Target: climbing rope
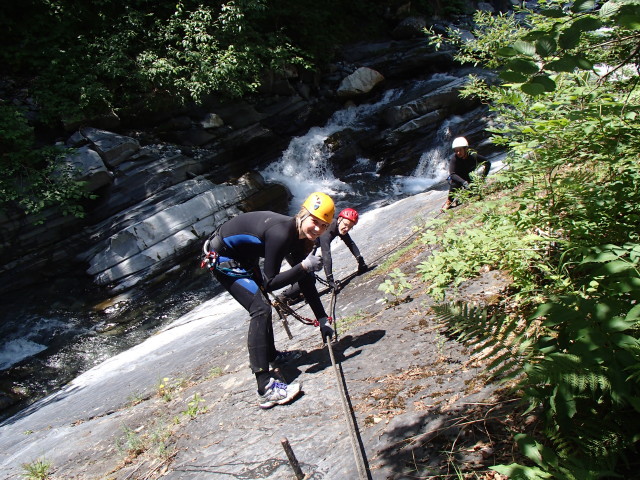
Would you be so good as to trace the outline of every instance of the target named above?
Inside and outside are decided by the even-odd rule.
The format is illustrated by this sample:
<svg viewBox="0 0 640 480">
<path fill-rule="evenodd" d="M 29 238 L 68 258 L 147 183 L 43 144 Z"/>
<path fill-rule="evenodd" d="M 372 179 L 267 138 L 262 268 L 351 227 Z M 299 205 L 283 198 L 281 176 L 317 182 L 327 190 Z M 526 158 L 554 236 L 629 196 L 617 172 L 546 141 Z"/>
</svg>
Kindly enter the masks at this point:
<svg viewBox="0 0 640 480">
<path fill-rule="evenodd" d="M 360 480 L 371 480 L 371 474 L 365 452 L 358 429 L 355 417 L 346 388 L 346 381 L 340 364 L 336 363 L 330 337 L 326 344 L 341 395 L 340 395 L 344 413 L 349 430 L 351 443 Z M 335 307 L 337 292 L 333 291 L 332 293 L 330 311 L 335 319 Z M 334 326 L 334 333 L 337 341 L 337 323 Z"/>
</svg>

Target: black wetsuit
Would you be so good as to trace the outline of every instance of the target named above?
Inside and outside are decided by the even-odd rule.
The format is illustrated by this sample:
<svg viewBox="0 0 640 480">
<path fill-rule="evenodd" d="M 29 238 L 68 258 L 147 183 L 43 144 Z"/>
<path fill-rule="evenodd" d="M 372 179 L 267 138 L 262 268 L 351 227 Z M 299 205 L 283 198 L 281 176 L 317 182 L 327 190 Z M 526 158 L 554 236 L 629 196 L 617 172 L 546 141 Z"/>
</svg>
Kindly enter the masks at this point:
<svg viewBox="0 0 640 480">
<path fill-rule="evenodd" d="M 340 235 L 339 230 L 338 221 L 334 220 L 326 232 L 318 238 L 317 242 L 322 250 L 323 264 L 326 277 L 332 276 L 332 260 L 330 243 L 338 236 L 343 241 L 355 258 L 357 258 L 361 256 L 359 249 L 348 233 Z"/>
<path fill-rule="evenodd" d="M 331 243 L 337 236 L 343 241 L 355 258 L 361 257 L 359 249 L 348 233 L 344 235 L 339 234 L 338 220 L 333 220 L 327 231 L 316 240 L 316 246 L 321 248 L 325 275 L 327 279 L 332 278 L 332 270 Z M 300 295 L 301 291 L 299 284 L 296 284 L 282 293 L 288 299 L 294 300 Z"/>
<path fill-rule="evenodd" d="M 311 243 L 299 237 L 295 218 L 268 211 L 260 211 L 241 214 L 225 222 L 211 238 L 209 248 L 219 253 L 218 266 L 213 272 L 222 285 L 251 315 L 247 342 L 251 369 L 257 375 L 259 390 L 268 382 L 269 363 L 275 359 L 276 353 L 273 332 L 271 307 L 260 287 L 268 292 L 296 282 L 300 284 L 302 292 L 317 318 L 327 317 L 315 286 L 315 277 L 304 269 L 300 263 L 311 250 Z M 292 267 L 288 270 L 280 272 L 282 262 L 285 257 Z M 264 258 L 263 272 L 259 268 L 259 258 Z"/>
<path fill-rule="evenodd" d="M 484 168 L 482 174 L 485 179 L 490 170 L 491 166 L 490 162 L 484 157 L 473 151 L 469 151 L 466 158 L 461 158 L 454 154 L 449 165 L 449 175 L 448 179 L 450 184 L 448 199 L 452 202 L 456 196 L 455 191 L 463 187 L 465 183 L 471 183 L 471 173 L 475 171 L 482 164 Z"/>
</svg>

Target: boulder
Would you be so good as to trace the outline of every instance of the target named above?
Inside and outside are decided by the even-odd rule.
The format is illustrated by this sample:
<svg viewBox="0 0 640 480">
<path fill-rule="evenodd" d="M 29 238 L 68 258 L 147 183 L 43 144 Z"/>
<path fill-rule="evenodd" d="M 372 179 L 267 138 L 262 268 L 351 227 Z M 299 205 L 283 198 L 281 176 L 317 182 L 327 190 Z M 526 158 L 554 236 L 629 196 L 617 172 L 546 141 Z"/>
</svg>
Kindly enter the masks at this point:
<svg viewBox="0 0 640 480">
<path fill-rule="evenodd" d="M 200 124 L 202 128 L 207 129 L 212 128 L 216 128 L 220 127 L 224 125 L 224 121 L 218 114 L 214 113 L 209 113 L 201 120 Z"/>
<path fill-rule="evenodd" d="M 404 39 L 424 37 L 424 30 L 427 26 L 426 19 L 423 17 L 410 16 L 403 19 L 398 24 L 393 30 L 391 34 L 394 39 Z"/>
<path fill-rule="evenodd" d="M 355 72 L 344 79 L 337 90 L 337 95 L 342 98 L 354 97 L 368 93 L 378 84 L 384 80 L 384 76 L 377 71 L 367 67 L 360 67 Z"/>
<path fill-rule="evenodd" d="M 123 162 L 140 149 L 140 144 L 135 139 L 110 132 L 93 128 L 84 128 L 79 131 L 93 146 L 108 167 L 113 168 Z"/>
<path fill-rule="evenodd" d="M 85 187 L 88 191 L 92 192 L 104 186 L 111 184 L 113 180 L 113 175 L 111 171 L 107 169 L 99 154 L 94 150 L 87 146 L 83 146 L 64 159 L 64 163 L 71 168 L 72 175 L 75 180 L 85 182 Z"/>
</svg>

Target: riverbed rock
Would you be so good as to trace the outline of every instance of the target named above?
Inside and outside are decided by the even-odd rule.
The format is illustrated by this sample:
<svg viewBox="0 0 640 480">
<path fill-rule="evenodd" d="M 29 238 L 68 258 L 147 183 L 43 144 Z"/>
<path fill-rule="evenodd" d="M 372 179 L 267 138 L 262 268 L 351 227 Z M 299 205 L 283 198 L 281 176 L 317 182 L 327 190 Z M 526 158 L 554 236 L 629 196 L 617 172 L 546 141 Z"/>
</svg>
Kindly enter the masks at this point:
<svg viewBox="0 0 640 480">
<path fill-rule="evenodd" d="M 203 241 L 215 228 L 228 219 L 242 212 L 241 207 L 246 201 L 266 186 L 260 174 L 252 173 L 244 176 L 235 184 L 217 185 L 201 177 L 185 181 L 164 190 L 161 196 L 152 196 L 124 217 L 120 216 L 118 222 L 110 222 L 109 234 L 105 235 L 105 224 L 101 227 L 94 241 L 89 250 L 78 255 L 78 259 L 89 264 L 87 271 L 97 285 L 110 285 L 112 292 L 122 291 L 153 275 L 168 269 L 193 250 L 194 243 Z M 278 192 L 287 199 L 288 192 L 282 187 Z M 276 203 L 273 198 L 263 198 L 270 205 Z"/>
<path fill-rule="evenodd" d="M 112 183 L 113 179 L 113 173 L 107 168 L 99 154 L 94 150 L 86 146 L 79 148 L 76 152 L 66 157 L 64 161 L 72 170 L 72 178 L 85 183 L 84 188 L 88 191 L 92 192 Z"/>
<path fill-rule="evenodd" d="M 282 349 L 302 349 L 302 357 L 273 373 L 302 384 L 302 394 L 289 404 L 265 411 L 258 409 L 254 375 L 249 371 L 246 348 L 247 313 L 232 300 L 210 299 L 139 345 L 92 368 L 55 393 L 0 423 L 0 467 L 8 479 L 19 476 L 25 466 L 44 458 L 57 478 L 110 478 L 116 480 L 158 477 L 174 480 L 202 478 L 258 478 L 269 480 L 295 478 L 280 441 L 286 437 L 304 474 L 312 478 L 341 479 L 360 478 L 356 458 L 362 457 L 365 471 L 370 478 L 391 479 L 447 474 L 451 452 L 458 453 L 455 465 L 465 472 L 484 471 L 496 463 L 497 430 L 511 411 L 500 404 L 496 385 L 488 383 L 480 361 L 472 359 L 468 350 L 451 338 L 429 309 L 431 301 L 412 271 L 429 252 L 425 250 L 407 257 L 397 256 L 391 265 L 404 272 L 411 286 L 396 303 L 385 303 L 377 287 L 389 274 L 380 265 L 416 234 L 413 230 L 415 219 L 434 217 L 447 192 L 435 190 L 362 215 L 351 234 L 372 269 L 364 275 L 352 275 L 358 265 L 344 244 L 333 245 L 335 273 L 345 286 L 336 299 L 336 319 L 339 337 L 331 346 L 336 367 L 316 328 L 289 319 L 293 337 L 290 341 L 278 321 L 274 326 L 277 346 Z M 466 285 L 478 298 L 487 290 L 491 296 L 509 286 L 497 276 L 484 276 L 478 286 Z M 294 306 L 301 316 L 311 315 L 307 306 Z M 472 455 L 478 445 L 485 447 L 482 455 Z"/>
<path fill-rule="evenodd" d="M 369 92 L 378 84 L 384 80 L 384 76 L 375 70 L 367 67 L 361 67 L 343 80 L 337 90 L 337 95 L 342 98 L 348 98 L 358 96 Z"/>
</svg>

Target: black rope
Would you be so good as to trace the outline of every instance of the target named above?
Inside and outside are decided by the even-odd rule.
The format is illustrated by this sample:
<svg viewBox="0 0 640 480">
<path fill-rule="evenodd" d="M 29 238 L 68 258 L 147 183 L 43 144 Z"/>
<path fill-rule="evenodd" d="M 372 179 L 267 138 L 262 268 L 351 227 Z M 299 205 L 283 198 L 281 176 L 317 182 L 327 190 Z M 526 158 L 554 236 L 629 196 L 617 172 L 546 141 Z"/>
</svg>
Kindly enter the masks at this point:
<svg viewBox="0 0 640 480">
<path fill-rule="evenodd" d="M 372 479 L 363 443 L 359 433 L 355 416 L 346 387 L 346 382 L 343 371 L 340 364 L 336 362 L 331 344 L 332 339 L 328 338 L 326 343 L 341 395 L 343 410 L 349 428 L 350 438 L 360 480 L 370 480 Z M 335 317 L 335 308 L 337 293 L 334 289 L 332 293 L 330 309 L 334 319 L 334 334 L 337 341 L 337 321 Z"/>
</svg>

